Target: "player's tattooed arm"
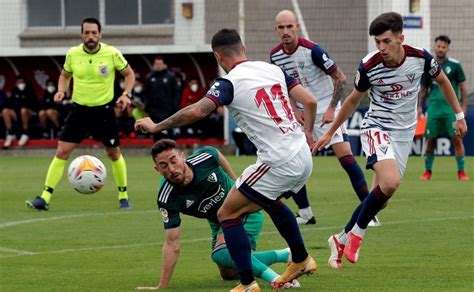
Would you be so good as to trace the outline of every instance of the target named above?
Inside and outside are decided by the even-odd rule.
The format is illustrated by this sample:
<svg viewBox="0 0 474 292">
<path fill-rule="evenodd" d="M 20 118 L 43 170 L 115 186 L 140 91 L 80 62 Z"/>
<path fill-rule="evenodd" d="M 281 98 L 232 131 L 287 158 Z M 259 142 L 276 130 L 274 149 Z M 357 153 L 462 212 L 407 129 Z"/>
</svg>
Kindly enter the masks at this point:
<svg viewBox="0 0 474 292">
<path fill-rule="evenodd" d="M 335 117 L 335 110 L 338 103 L 343 97 L 344 89 L 347 82 L 347 78 L 339 67 L 330 74 L 331 78 L 335 81 L 334 88 L 333 96 L 330 102 L 330 104 L 325 113 L 323 117 L 321 127 L 325 124 L 333 122 Z"/>
<path fill-rule="evenodd" d="M 342 99 L 344 93 L 344 89 L 346 85 L 347 81 L 347 79 L 345 75 L 339 67 L 336 70 L 330 74 L 331 78 L 335 81 L 334 87 L 334 91 L 333 96 L 331 100 L 330 105 L 334 108 L 336 107 L 338 102 Z"/>
<path fill-rule="evenodd" d="M 180 110 L 171 116 L 161 122 L 157 124 L 153 123 L 150 118 L 144 118 L 136 121 L 135 126 L 135 130 L 140 130 L 146 132 L 157 133 L 169 129 L 181 127 L 192 123 L 202 119 L 216 109 L 216 105 L 211 99 L 207 98 L 202 98 L 201 100 Z"/>
</svg>

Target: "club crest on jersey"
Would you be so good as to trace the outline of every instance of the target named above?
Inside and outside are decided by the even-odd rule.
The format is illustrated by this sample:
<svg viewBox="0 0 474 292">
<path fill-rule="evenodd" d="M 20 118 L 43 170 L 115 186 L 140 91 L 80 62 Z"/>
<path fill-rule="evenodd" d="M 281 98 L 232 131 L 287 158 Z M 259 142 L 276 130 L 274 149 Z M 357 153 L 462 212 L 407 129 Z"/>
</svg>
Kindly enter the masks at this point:
<svg viewBox="0 0 474 292">
<path fill-rule="evenodd" d="M 383 79 L 379 79 L 376 84 L 379 85 L 385 85 L 385 81 L 384 83 Z"/>
<path fill-rule="evenodd" d="M 186 200 L 186 208 L 188 208 L 195 202 L 191 200 Z"/>
<path fill-rule="evenodd" d="M 168 213 L 166 209 L 162 208 L 159 209 L 159 210 L 162 217 L 164 223 L 168 223 L 169 221 Z"/>
<path fill-rule="evenodd" d="M 207 177 L 207 181 L 215 183 L 216 181 L 217 183 L 217 177 L 215 173 L 214 172 Z"/>
<path fill-rule="evenodd" d="M 99 75 L 102 76 L 107 76 L 109 73 L 108 66 L 99 66 Z"/>
<path fill-rule="evenodd" d="M 445 70 L 446 74 L 449 74 L 451 71 L 451 67 L 447 66 Z"/>
<path fill-rule="evenodd" d="M 410 83 L 414 83 L 413 82 L 415 78 L 416 74 L 407 74 L 406 76 L 410 82 Z"/>
</svg>

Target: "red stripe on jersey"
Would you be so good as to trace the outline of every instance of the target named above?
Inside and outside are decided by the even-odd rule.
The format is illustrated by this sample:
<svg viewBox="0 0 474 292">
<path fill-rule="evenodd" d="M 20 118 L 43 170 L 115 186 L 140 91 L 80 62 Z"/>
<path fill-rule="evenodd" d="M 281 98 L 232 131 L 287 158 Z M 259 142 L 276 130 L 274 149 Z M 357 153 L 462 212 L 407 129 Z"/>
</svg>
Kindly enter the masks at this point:
<svg viewBox="0 0 474 292">
<path fill-rule="evenodd" d="M 307 48 L 312 49 L 316 44 L 308 40 L 303 38 L 299 38 L 298 41 L 298 45 L 300 45 Z"/>
<path fill-rule="evenodd" d="M 375 55 L 370 58 L 367 62 L 363 64 L 364 68 L 366 71 L 366 72 L 377 65 L 383 62 L 383 59 L 380 53 L 376 53 Z"/>
<path fill-rule="evenodd" d="M 274 54 L 283 48 L 283 46 L 281 42 L 280 44 L 275 47 L 271 50 L 270 55 L 273 55 Z"/>
<path fill-rule="evenodd" d="M 405 51 L 405 55 L 407 56 L 414 57 L 418 57 L 423 58 L 425 57 L 424 52 L 425 51 L 421 50 L 415 48 L 408 45 L 403 45 L 403 47 Z"/>
</svg>

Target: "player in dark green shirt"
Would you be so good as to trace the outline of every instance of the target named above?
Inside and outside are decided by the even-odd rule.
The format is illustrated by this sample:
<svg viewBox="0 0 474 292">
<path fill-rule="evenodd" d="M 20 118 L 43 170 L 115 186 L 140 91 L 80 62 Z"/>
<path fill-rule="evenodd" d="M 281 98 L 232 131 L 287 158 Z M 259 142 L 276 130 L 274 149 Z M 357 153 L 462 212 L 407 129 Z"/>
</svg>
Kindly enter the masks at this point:
<svg viewBox="0 0 474 292">
<path fill-rule="evenodd" d="M 202 147 L 187 158 L 177 150 L 175 141 L 168 139 L 162 139 L 153 145 L 151 152 L 155 165 L 155 169 L 163 176 L 158 194 L 157 203 L 164 223 L 165 235 L 162 257 L 162 268 L 160 282 L 156 287 L 137 287 L 138 290 L 158 289 L 167 287 L 172 276 L 179 254 L 179 242 L 181 218 L 180 213 L 199 218 L 207 219 L 212 232 L 212 259 L 218 266 L 223 279 L 234 279 L 238 274 L 226 246 L 221 227 L 217 218 L 217 213 L 229 191 L 234 184 L 235 176 L 227 160 L 218 150 L 212 147 Z M 274 289 L 291 288 L 300 287 L 296 279 L 289 283 L 278 284 L 273 282 L 279 275 L 267 266 L 277 262 L 288 262 L 291 256 L 288 249 L 258 252 L 254 252 L 252 258 L 252 264 L 255 275 L 270 283 Z M 248 215 L 243 219 L 245 229 L 254 251 L 263 223 L 263 212 L 259 211 Z"/>
<path fill-rule="evenodd" d="M 427 112 L 427 122 L 425 135 L 426 139 L 425 173 L 419 178 L 423 180 L 430 180 L 432 173 L 432 167 L 434 159 L 434 151 L 437 138 L 442 137 L 449 137 L 454 146 L 455 154 L 458 170 L 458 179 L 465 181 L 469 180 L 464 170 L 464 163 L 465 149 L 461 138 L 455 133 L 454 124 L 456 118 L 454 113 L 444 97 L 442 92 L 436 82 L 428 78 L 424 78 L 425 83 L 420 93 L 420 99 L 418 111 L 420 116 L 422 112 L 421 108 L 423 99 L 429 90 L 429 102 Z M 451 41 L 448 36 L 440 35 L 435 40 L 435 46 L 434 48 L 437 62 L 442 66 L 442 69 L 447 76 L 457 96 L 464 114 L 467 115 L 467 96 L 466 79 L 460 62 L 454 59 L 446 57 Z"/>
</svg>

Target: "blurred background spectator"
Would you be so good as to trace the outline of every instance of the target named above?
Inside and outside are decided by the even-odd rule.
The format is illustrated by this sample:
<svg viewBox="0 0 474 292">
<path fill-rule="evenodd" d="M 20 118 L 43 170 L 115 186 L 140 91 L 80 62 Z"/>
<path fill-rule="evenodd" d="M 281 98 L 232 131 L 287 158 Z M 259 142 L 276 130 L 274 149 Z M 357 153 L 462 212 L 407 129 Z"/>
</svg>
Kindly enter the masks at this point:
<svg viewBox="0 0 474 292">
<path fill-rule="evenodd" d="M 54 101 L 54 96 L 57 91 L 56 83 L 50 78 L 46 83 L 46 87 L 43 92 L 43 96 L 40 105 L 40 109 L 38 115 L 39 119 L 42 129 L 42 138 L 46 139 L 55 137 L 60 127 L 59 112 L 58 108 L 61 106 Z"/>
</svg>

